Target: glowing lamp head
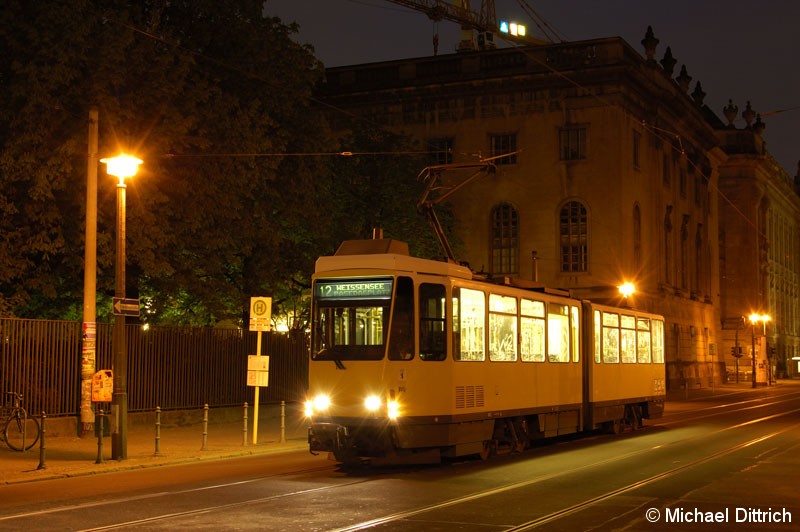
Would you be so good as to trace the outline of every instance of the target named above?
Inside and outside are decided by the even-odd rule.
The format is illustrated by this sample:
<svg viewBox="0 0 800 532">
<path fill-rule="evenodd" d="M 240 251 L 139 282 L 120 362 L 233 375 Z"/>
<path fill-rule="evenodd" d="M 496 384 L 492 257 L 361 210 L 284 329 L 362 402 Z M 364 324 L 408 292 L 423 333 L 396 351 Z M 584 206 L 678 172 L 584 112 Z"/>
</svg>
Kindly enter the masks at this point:
<svg viewBox="0 0 800 532">
<path fill-rule="evenodd" d="M 635 293 L 635 285 L 630 282 L 625 282 L 618 286 L 619 291 L 621 295 L 625 298 L 629 297 Z"/>
<path fill-rule="evenodd" d="M 399 417 L 400 413 L 400 407 L 398 401 L 394 400 L 390 400 L 387 404 L 387 415 L 390 420 L 395 420 Z"/>
<path fill-rule="evenodd" d="M 313 400 L 313 404 L 315 411 L 322 411 L 326 410 L 330 407 L 331 401 L 330 403 L 330 399 L 327 395 L 321 394 L 316 396 Z"/>
<path fill-rule="evenodd" d="M 126 154 L 121 154 L 115 157 L 101 159 L 100 162 L 107 165 L 107 173 L 118 178 L 120 183 L 123 184 L 125 179 L 134 176 L 138 171 L 138 166 L 144 162 L 140 159 Z"/>
<path fill-rule="evenodd" d="M 760 322 L 764 324 L 772 319 L 769 315 L 763 314 L 754 313 L 748 316 L 749 319 L 752 324 L 755 324 Z"/>
<path fill-rule="evenodd" d="M 314 414 L 326 411 L 330 406 L 331 402 L 329 397 L 324 394 L 319 394 L 314 397 L 307 400 L 305 404 L 304 412 L 307 417 L 312 417 Z"/>
</svg>

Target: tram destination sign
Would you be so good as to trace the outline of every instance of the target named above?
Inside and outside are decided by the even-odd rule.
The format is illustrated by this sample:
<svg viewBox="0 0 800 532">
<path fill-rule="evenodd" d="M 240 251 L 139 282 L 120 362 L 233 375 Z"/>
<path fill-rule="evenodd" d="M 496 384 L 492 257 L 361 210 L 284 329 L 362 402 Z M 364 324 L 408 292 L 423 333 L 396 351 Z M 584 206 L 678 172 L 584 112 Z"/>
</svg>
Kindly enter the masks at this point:
<svg viewBox="0 0 800 532">
<path fill-rule="evenodd" d="M 392 278 L 377 278 L 373 279 L 322 280 L 317 281 L 315 285 L 315 294 L 318 299 L 323 300 L 373 299 L 389 299 L 391 295 L 393 282 Z"/>
</svg>

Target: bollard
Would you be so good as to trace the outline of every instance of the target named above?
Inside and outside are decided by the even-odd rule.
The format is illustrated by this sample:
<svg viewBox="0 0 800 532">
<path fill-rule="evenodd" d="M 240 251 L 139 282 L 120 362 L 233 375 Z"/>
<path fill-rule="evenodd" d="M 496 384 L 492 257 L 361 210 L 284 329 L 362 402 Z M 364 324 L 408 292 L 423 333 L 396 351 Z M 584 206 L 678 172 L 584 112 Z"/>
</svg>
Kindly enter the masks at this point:
<svg viewBox="0 0 800 532">
<path fill-rule="evenodd" d="M 46 433 L 46 413 L 42 411 L 41 419 L 40 436 L 40 460 L 36 470 L 42 470 L 47 468 L 46 463 L 46 445 L 45 441 Z"/>
<path fill-rule="evenodd" d="M 286 443 L 285 434 L 285 401 L 281 400 L 281 408 L 280 431 L 280 443 Z"/>
<path fill-rule="evenodd" d="M 103 454 L 102 449 L 103 445 L 104 425 L 104 413 L 101 408 L 98 412 L 97 420 L 99 425 L 97 451 L 96 464 L 103 464 Z"/>
<path fill-rule="evenodd" d="M 161 456 L 160 449 L 160 428 L 161 424 L 160 421 L 160 417 L 161 413 L 160 406 L 157 406 L 156 410 L 155 433 L 155 447 L 154 456 Z"/>
<path fill-rule="evenodd" d="M 207 452 L 208 448 L 208 411 L 209 409 L 208 404 L 204 404 L 203 425 L 203 441 L 202 450 Z"/>
<path fill-rule="evenodd" d="M 247 441 L 248 429 L 248 404 L 246 401 L 244 404 L 243 428 L 243 447 L 248 445 Z"/>
</svg>

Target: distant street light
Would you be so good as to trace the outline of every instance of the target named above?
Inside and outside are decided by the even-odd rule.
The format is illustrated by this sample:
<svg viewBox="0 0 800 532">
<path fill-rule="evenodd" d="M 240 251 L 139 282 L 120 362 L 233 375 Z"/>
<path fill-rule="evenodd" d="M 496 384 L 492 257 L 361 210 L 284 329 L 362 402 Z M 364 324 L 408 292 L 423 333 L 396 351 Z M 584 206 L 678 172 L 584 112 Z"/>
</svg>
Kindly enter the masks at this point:
<svg viewBox="0 0 800 532">
<path fill-rule="evenodd" d="M 116 432 L 112 440 L 112 459 L 123 460 L 127 459 L 127 344 L 125 324 L 125 316 L 115 313 L 114 318 L 113 340 L 114 350 L 112 362 L 113 377 L 112 413 L 116 421 Z M 125 248 L 126 230 L 125 226 L 126 214 L 126 190 L 125 179 L 134 176 L 138 170 L 138 166 L 144 161 L 128 155 L 122 154 L 112 158 L 101 159 L 107 166 L 107 173 L 118 178 L 117 191 L 117 228 L 115 297 L 124 299 L 126 290 L 125 271 L 126 252 Z"/>
<path fill-rule="evenodd" d="M 755 327 L 758 322 L 762 323 L 763 330 L 763 334 L 766 340 L 766 323 L 772 319 L 769 315 L 756 313 L 751 313 L 748 318 L 751 323 L 752 343 L 751 347 L 752 361 L 752 387 L 754 388 L 757 386 L 756 381 L 756 366 L 755 343 Z"/>
<path fill-rule="evenodd" d="M 635 293 L 635 285 L 630 282 L 625 282 L 617 287 L 621 295 L 626 299 Z"/>
</svg>

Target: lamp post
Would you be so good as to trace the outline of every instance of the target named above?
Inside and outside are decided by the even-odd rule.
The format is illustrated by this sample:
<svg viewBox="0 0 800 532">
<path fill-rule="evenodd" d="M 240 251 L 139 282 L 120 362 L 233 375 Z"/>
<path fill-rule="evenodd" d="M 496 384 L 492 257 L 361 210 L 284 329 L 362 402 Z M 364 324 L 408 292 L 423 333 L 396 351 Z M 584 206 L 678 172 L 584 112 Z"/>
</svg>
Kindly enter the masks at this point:
<svg viewBox="0 0 800 532">
<path fill-rule="evenodd" d="M 127 459 L 127 344 L 125 324 L 125 316 L 115 312 L 112 343 L 114 347 L 112 360 L 113 378 L 112 413 L 115 418 L 116 432 L 112 438 L 112 459 L 121 460 Z M 124 299 L 126 290 L 125 269 L 126 252 L 125 248 L 126 230 L 125 226 L 126 214 L 126 190 L 125 179 L 135 175 L 142 160 L 125 154 L 100 160 L 107 165 L 107 173 L 118 178 L 117 191 L 117 229 L 115 287 L 115 297 Z"/>
<path fill-rule="evenodd" d="M 754 388 L 757 386 L 756 381 L 756 365 L 755 342 L 755 327 L 757 323 L 761 322 L 763 327 L 763 334 L 766 338 L 766 322 L 772 318 L 769 315 L 756 313 L 749 314 L 749 319 L 751 323 L 751 336 L 752 342 L 751 346 L 752 362 L 752 387 Z"/>
</svg>

